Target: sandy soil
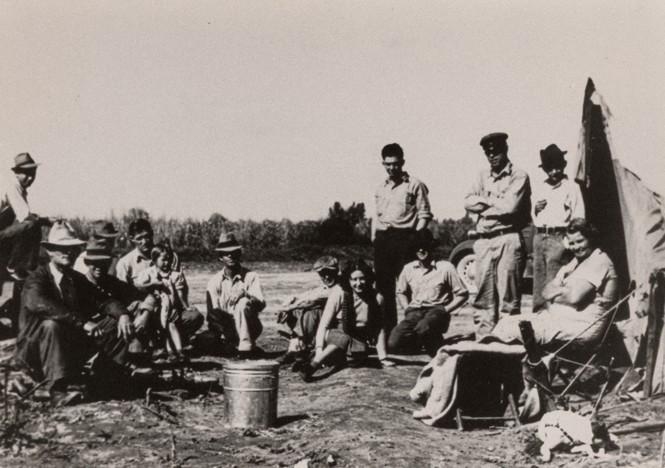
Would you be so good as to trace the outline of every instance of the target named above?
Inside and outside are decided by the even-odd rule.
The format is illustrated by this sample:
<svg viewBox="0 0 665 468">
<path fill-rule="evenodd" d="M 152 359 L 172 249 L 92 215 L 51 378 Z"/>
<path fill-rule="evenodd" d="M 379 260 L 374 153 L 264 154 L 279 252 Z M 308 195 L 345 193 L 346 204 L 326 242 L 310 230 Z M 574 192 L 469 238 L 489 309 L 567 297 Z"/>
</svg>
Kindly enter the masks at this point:
<svg viewBox="0 0 665 468">
<path fill-rule="evenodd" d="M 244 430 L 227 428 L 224 423 L 223 392 L 206 384 L 188 390 L 155 392 L 146 411 L 144 398 L 131 400 L 95 402 L 53 411 L 46 403 L 31 402 L 25 405 L 15 424 L 3 423 L 4 433 L 0 439 L 1 466 L 20 466 L 291 466 L 306 459 L 309 466 L 451 466 L 470 467 L 493 466 L 529 467 L 541 465 L 535 455 L 533 429 L 495 428 L 462 432 L 452 429 L 431 428 L 413 419 L 411 413 L 417 407 L 407 397 L 421 368 L 427 361 L 427 356 L 413 356 L 396 368 L 383 370 L 375 366 L 343 370 L 322 380 L 306 384 L 288 369 L 281 369 L 277 426 L 267 430 Z M 284 297 L 317 285 L 315 273 L 279 272 L 271 271 L 261 276 L 269 307 L 262 315 L 265 331 L 258 344 L 274 356 L 286 347 L 286 341 L 277 334 L 276 307 Z M 621 437 L 622 450 L 610 454 L 609 458 L 593 461 L 581 455 L 559 454 L 547 466 L 659 466 L 660 432 L 631 434 Z M 663 400 L 657 399 L 644 403 L 623 403 L 608 397 L 605 402 L 604 419 L 617 427 L 665 419 Z M 203 310 L 204 290 L 210 271 L 187 270 L 193 304 Z M 222 360 L 215 358 L 195 359 L 188 376 L 222 377 Z M 452 321 L 451 333 L 470 331 L 471 313 L 466 309 Z M 10 407 L 9 420 L 13 420 L 13 412 Z M 171 375 L 165 370 L 164 379 Z"/>
</svg>

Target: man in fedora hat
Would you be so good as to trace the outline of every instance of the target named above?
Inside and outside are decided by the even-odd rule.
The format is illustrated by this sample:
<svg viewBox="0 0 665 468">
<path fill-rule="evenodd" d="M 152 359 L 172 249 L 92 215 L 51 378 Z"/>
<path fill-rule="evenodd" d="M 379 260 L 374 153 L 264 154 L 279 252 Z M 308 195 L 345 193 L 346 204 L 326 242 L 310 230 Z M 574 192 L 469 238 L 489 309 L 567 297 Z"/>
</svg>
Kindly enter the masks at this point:
<svg viewBox="0 0 665 468">
<path fill-rule="evenodd" d="M 50 219 L 38 216 L 31 211 L 27 198 L 27 190 L 33 183 L 35 179 L 38 165 L 28 153 L 21 153 L 14 158 L 14 164 L 11 169 L 12 173 L 8 176 L 0 193 L 0 262 L 5 263 L 0 267 L 7 270 L 14 279 L 21 280 L 25 278 L 27 271 L 34 269 L 37 265 L 41 235 L 41 227 L 51 225 Z"/>
<path fill-rule="evenodd" d="M 307 356 L 313 347 L 321 316 L 332 287 L 339 281 L 339 263 L 336 257 L 326 255 L 317 259 L 312 268 L 319 276 L 322 283 L 319 287 L 298 295 L 290 297 L 281 308 L 278 317 L 278 323 L 283 323 L 288 326 L 290 333 L 290 342 L 286 353 L 277 360 L 282 364 L 288 364 L 299 358 Z"/>
<path fill-rule="evenodd" d="M 159 305 L 156 299 L 152 294 L 142 291 L 130 284 L 122 281 L 108 272 L 114 258 L 109 251 L 108 243 L 99 238 L 93 238 L 88 241 L 85 252 L 79 258 L 87 268 L 85 275 L 86 279 L 92 284 L 103 294 L 122 303 L 132 315 L 135 334 L 137 339 L 145 345 L 152 334 L 151 323 L 151 317 L 155 317 L 159 312 Z M 140 350 L 144 347 L 139 345 L 133 348 Z"/>
<path fill-rule="evenodd" d="M 564 245 L 564 240 L 567 226 L 573 218 L 585 218 L 585 208 L 580 188 L 578 184 L 567 177 L 564 172 L 567 162 L 564 157 L 567 151 L 562 151 L 556 144 L 552 144 L 540 151 L 541 167 L 547 176 L 542 182 L 535 184 L 533 198 L 535 202 L 533 209 L 533 220 L 536 230 L 534 238 L 533 261 L 533 311 L 537 312 L 544 308 L 547 303 L 542 294 L 544 286 L 552 281 L 561 267 L 571 260 L 572 256 Z"/>
<path fill-rule="evenodd" d="M 389 352 L 398 352 L 423 346 L 430 356 L 434 356 L 443 343 L 443 334 L 447 331 L 450 320 L 450 315 L 462 306 L 468 298 L 468 292 L 463 285 L 453 265 L 447 261 L 435 261 L 433 253 L 439 241 L 426 229 L 417 233 L 410 246 L 418 260 L 406 264 L 397 281 L 397 299 L 405 311 L 405 318 L 391 331 L 388 342 Z"/>
<path fill-rule="evenodd" d="M 116 266 L 116 276 L 123 281 L 131 284 L 135 284 L 139 274 L 151 266 L 151 252 L 154 245 L 154 231 L 149 221 L 143 218 L 139 218 L 131 222 L 128 227 L 128 237 L 135 248 L 122 257 L 118 262 Z M 179 259 L 174 251 L 171 268 L 176 271 L 181 271 L 181 267 Z"/>
<path fill-rule="evenodd" d="M 47 241 L 42 242 L 50 258 L 50 262 L 33 270 L 26 280 L 22 292 L 16 355 L 17 364 L 24 366 L 38 382 L 46 378 L 53 405 L 75 404 L 85 397 L 85 386 L 82 380 L 82 373 L 85 362 L 96 353 L 101 353 L 95 362 L 104 364 L 103 369 L 120 371 L 126 363 L 128 343 L 133 334 L 132 322 L 129 311 L 118 301 L 101 292 L 72 268 L 84 242 L 77 238 L 67 222 L 57 222 L 52 227 Z"/>
<path fill-rule="evenodd" d="M 476 280 L 478 291 L 473 304 L 477 339 L 489 334 L 500 317 L 520 313 L 522 275 L 526 257 L 521 231 L 530 221 L 530 201 L 531 191 L 529 178 L 527 173 L 513 166 L 508 157 L 507 134 L 499 132 L 485 135 L 480 142 L 491 168 L 480 171 L 465 199 L 465 209 L 478 216 L 476 227 L 477 239 L 473 245 L 476 261 Z"/>
<path fill-rule="evenodd" d="M 264 309 L 266 305 L 257 273 L 249 270 L 241 265 L 241 258 L 242 248 L 233 234 L 222 233 L 215 249 L 218 253 L 223 264 L 223 268 L 209 280 L 207 287 L 206 296 L 208 328 L 213 332 L 224 337 L 228 344 L 237 348 L 239 358 L 251 358 L 260 355 L 260 350 L 256 347 L 255 343 L 263 328 L 258 314 Z"/>
<path fill-rule="evenodd" d="M 382 163 L 389 177 L 376 189 L 376 215 L 372 223 L 372 238 L 374 246 L 374 266 L 376 273 L 376 283 L 378 291 L 384 296 L 385 308 L 383 324 L 386 334 L 397 324 L 397 311 L 395 293 L 395 282 L 405 264 L 413 260 L 413 254 L 409 249 L 409 242 L 414 233 L 426 228 L 432 217 L 427 187 L 423 182 L 404 171 L 404 151 L 398 143 L 390 143 L 381 150 Z"/>
<path fill-rule="evenodd" d="M 115 265 L 117 262 L 117 258 L 113 256 L 113 248 L 115 247 L 116 239 L 119 235 L 119 232 L 117 231 L 112 223 L 102 220 L 97 220 L 92 225 L 92 231 L 90 236 L 90 240 L 96 240 L 99 247 L 104 247 L 110 258 L 108 273 L 113 275 L 115 271 Z M 74 266 L 74 270 L 86 275 L 88 272 L 88 266 L 84 260 L 84 256 L 80 256 L 76 261 Z"/>
</svg>

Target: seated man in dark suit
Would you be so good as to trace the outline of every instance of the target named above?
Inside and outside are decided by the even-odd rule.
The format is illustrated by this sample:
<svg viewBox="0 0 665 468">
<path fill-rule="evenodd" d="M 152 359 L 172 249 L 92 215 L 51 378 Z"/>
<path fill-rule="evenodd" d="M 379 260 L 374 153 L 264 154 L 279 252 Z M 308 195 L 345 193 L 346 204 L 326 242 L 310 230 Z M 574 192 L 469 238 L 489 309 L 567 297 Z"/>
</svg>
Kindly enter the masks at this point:
<svg viewBox="0 0 665 468">
<path fill-rule="evenodd" d="M 31 375 L 38 380 L 46 379 L 54 406 L 73 404 L 83 400 L 86 393 L 82 378 L 83 366 L 90 357 L 99 352 L 97 363 L 109 370 L 121 370 L 126 363 L 128 342 L 133 334 L 133 327 L 129 312 L 121 303 L 102 293 L 83 276 L 72 268 L 84 242 L 76 238 L 72 229 L 67 223 L 59 222 L 52 227 L 47 241 L 42 242 L 50 258 L 49 263 L 34 270 L 26 280 L 22 293 L 16 356 L 17 363 L 27 368 Z"/>
</svg>

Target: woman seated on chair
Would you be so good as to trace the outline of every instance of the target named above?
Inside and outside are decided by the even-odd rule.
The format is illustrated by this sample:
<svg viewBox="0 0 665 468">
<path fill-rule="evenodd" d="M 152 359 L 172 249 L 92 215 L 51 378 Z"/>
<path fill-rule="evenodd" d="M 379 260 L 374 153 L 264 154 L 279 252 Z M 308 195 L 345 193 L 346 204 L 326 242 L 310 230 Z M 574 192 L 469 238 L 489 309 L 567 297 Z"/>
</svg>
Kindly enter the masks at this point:
<svg viewBox="0 0 665 468">
<path fill-rule="evenodd" d="M 523 352 L 522 339 L 518 322 L 529 321 L 532 325 L 536 341 L 545 348 L 575 339 L 580 346 L 594 346 L 601 338 L 611 320 L 611 314 L 606 313 L 616 301 L 618 293 L 618 281 L 614 266 L 608 255 L 598 248 L 598 231 L 588 222 L 580 218 L 575 218 L 567 225 L 566 234 L 568 247 L 574 255 L 574 259 L 561 268 L 554 279 L 544 287 L 543 296 L 548 302 L 547 308 L 537 313 L 511 316 L 501 319 L 495 327 L 491 334 L 481 341 L 492 345 L 465 343 L 444 347 L 446 351 L 455 352 L 482 350 L 486 351 Z M 496 343 L 496 338 L 503 343 Z"/>
<path fill-rule="evenodd" d="M 499 322 L 491 333 L 506 343 L 522 340 L 518 325 L 520 321 L 527 320 L 532 323 L 536 341 L 542 345 L 565 342 L 574 339 L 581 345 L 594 345 L 600 340 L 611 318 L 606 312 L 617 299 L 618 289 L 617 275 L 613 264 L 608 255 L 598 248 L 598 232 L 592 225 L 583 219 L 577 218 L 571 221 L 567 227 L 566 232 L 568 247 L 574 255 L 574 259 L 560 269 L 553 281 L 547 284 L 543 291 L 543 296 L 549 303 L 547 309 L 537 314 L 528 314 L 509 317 Z"/>
<path fill-rule="evenodd" d="M 339 283 L 333 287 L 326 303 L 316 335 L 316 352 L 311 362 L 302 364 L 298 371 L 305 382 L 310 381 L 314 372 L 325 364 L 343 361 L 347 355 L 354 357 L 367 357 L 369 344 L 376 343 L 378 357 L 383 365 L 393 364 L 387 362 L 385 336 L 382 330 L 382 316 L 383 298 L 373 289 L 374 272 L 362 259 L 348 263 L 343 269 Z"/>
</svg>

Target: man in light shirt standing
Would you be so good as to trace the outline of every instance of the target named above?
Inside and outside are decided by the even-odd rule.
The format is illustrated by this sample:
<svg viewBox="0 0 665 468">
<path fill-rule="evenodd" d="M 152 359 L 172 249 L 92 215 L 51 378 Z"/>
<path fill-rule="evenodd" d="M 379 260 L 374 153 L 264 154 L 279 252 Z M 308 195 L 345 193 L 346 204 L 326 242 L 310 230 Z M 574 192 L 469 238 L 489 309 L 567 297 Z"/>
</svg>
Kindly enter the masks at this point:
<svg viewBox="0 0 665 468">
<path fill-rule="evenodd" d="M 389 177 L 376 189 L 376 215 L 372 224 L 372 237 L 375 251 L 374 262 L 377 289 L 385 299 L 385 314 L 383 322 L 385 333 L 388 335 L 397 322 L 397 314 L 395 290 L 396 280 L 405 264 L 415 259 L 414 253 L 409 248 L 415 232 L 425 229 L 432 218 L 428 196 L 428 189 L 425 184 L 403 170 L 404 154 L 399 144 L 393 143 L 385 146 L 381 153 L 384 167 Z"/>
<path fill-rule="evenodd" d="M 28 153 L 20 153 L 14 159 L 14 165 L 11 169 L 13 173 L 8 176 L 0 194 L 0 259 L 10 276 L 17 280 L 23 280 L 27 275 L 27 270 L 33 270 L 37 265 L 42 226 L 48 226 L 52 224 L 50 220 L 32 213 L 27 200 L 27 190 L 33 183 L 35 179 L 38 165 Z"/>
<path fill-rule="evenodd" d="M 465 201 L 465 210 L 478 215 L 476 229 L 478 238 L 473 247 L 476 258 L 476 280 L 478 291 L 473 303 L 477 340 L 489 334 L 501 317 L 520 313 L 521 292 L 520 288 L 525 258 L 521 231 L 530 221 L 530 201 L 531 191 L 529 178 L 527 174 L 513 165 L 508 158 L 508 135 L 501 132 L 487 134 L 480 141 L 490 167 L 479 172 Z"/>
<path fill-rule="evenodd" d="M 533 210 L 533 220 L 536 230 L 534 238 L 533 265 L 534 270 L 533 287 L 533 312 L 537 312 L 546 306 L 546 302 L 542 295 L 543 287 L 553 280 L 560 268 L 571 260 L 571 255 L 564 245 L 564 239 L 567 225 L 573 218 L 585 218 L 585 211 L 584 204 L 579 186 L 565 175 L 564 170 L 567 164 L 564 156 L 568 151 L 562 151 L 556 144 L 552 144 L 540 151 L 541 165 L 542 170 L 547 174 L 547 178 L 541 182 L 534 185 L 533 194 L 534 205 Z"/>
</svg>

